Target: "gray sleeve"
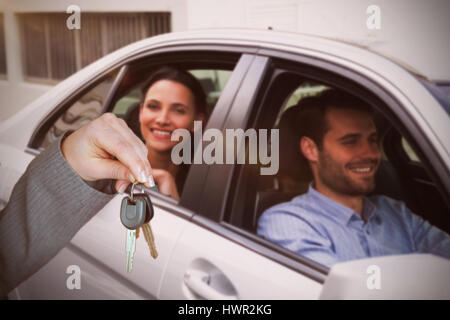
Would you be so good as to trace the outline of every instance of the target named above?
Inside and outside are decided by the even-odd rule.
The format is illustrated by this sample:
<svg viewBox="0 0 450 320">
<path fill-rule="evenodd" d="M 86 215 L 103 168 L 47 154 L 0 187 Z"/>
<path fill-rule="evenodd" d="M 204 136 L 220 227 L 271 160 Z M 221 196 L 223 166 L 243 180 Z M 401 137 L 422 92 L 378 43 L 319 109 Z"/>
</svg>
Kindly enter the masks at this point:
<svg viewBox="0 0 450 320">
<path fill-rule="evenodd" d="M 38 270 L 68 244 L 80 228 L 88 222 L 94 214 L 102 208 L 112 199 L 113 195 L 101 193 L 84 182 L 65 160 L 60 149 L 60 140 L 58 140 L 30 163 L 26 171 L 14 187 L 8 204 L 0 214 L 0 299 Z"/>
</svg>

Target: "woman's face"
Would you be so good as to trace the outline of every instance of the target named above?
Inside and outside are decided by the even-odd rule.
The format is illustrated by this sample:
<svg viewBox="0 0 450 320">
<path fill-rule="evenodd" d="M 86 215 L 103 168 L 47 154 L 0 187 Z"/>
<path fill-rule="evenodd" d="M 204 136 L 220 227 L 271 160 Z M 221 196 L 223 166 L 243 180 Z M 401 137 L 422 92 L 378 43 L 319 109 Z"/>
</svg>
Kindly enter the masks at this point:
<svg viewBox="0 0 450 320">
<path fill-rule="evenodd" d="M 170 151 L 179 141 L 171 141 L 171 135 L 174 130 L 180 128 L 184 128 L 193 131 L 193 121 L 199 119 L 195 112 L 194 96 L 189 88 L 180 83 L 169 80 L 159 80 L 152 85 L 148 90 L 140 110 L 140 127 L 142 135 L 146 142 L 147 147 L 159 152 Z"/>
</svg>

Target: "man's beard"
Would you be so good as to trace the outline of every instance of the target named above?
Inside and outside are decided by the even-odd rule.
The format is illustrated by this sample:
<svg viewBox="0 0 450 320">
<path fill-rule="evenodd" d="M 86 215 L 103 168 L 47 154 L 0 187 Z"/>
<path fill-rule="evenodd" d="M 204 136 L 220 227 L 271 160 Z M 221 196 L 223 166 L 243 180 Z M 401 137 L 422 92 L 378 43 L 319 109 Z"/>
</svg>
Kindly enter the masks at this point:
<svg viewBox="0 0 450 320">
<path fill-rule="evenodd" d="M 321 182 L 329 189 L 337 193 L 350 196 L 363 196 L 367 195 L 373 191 L 375 187 L 375 182 L 374 175 L 366 178 L 364 182 L 358 183 L 348 175 L 345 171 L 349 164 L 344 167 L 339 166 L 325 150 L 322 150 L 319 154 L 319 161 L 320 161 L 318 173 Z M 375 166 L 376 170 L 379 161 L 375 159 L 367 159 L 358 161 L 358 164 L 369 164 Z M 363 180 L 364 178 L 359 179 Z"/>
</svg>

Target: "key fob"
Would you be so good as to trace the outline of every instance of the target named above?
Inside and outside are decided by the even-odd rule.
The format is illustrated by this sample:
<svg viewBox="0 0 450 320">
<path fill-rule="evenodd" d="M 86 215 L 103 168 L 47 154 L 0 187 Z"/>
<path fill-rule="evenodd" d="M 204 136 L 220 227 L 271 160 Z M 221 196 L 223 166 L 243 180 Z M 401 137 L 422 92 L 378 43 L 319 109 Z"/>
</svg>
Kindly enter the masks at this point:
<svg viewBox="0 0 450 320">
<path fill-rule="evenodd" d="M 146 216 L 145 223 L 147 223 L 153 218 L 154 214 L 154 210 L 153 205 L 150 198 L 147 194 L 143 193 L 142 195 L 145 200 L 146 204 L 146 209 L 147 207 L 146 214 L 147 212 Z"/>
<path fill-rule="evenodd" d="M 132 201 L 130 197 L 126 197 L 122 200 L 120 216 L 122 224 L 128 229 L 134 230 L 138 228 L 145 223 L 148 215 L 147 214 L 148 208 L 147 210 L 148 203 L 145 199 L 145 197 L 140 196 L 138 197 L 134 196 Z"/>
<path fill-rule="evenodd" d="M 136 198 L 141 198 L 145 201 L 146 205 L 146 216 L 145 223 L 147 223 L 152 219 L 154 215 L 154 211 L 152 203 L 150 197 L 145 193 L 138 193 L 134 194 L 135 199 Z"/>
</svg>

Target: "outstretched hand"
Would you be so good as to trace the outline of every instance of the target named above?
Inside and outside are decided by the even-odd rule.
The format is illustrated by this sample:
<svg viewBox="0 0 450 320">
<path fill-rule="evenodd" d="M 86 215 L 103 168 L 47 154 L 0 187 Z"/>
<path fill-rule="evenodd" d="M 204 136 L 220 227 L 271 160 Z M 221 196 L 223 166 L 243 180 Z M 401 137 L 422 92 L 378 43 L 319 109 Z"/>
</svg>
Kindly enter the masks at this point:
<svg viewBox="0 0 450 320">
<path fill-rule="evenodd" d="M 116 179 L 115 187 L 117 191 L 124 192 L 129 184 L 136 181 L 144 184 L 150 188 L 154 182 L 158 185 L 159 191 L 164 194 L 179 200 L 179 196 L 174 178 L 168 171 L 160 169 L 152 169 L 148 160 L 148 150 L 144 143 L 134 134 L 123 119 L 117 118 L 113 113 L 106 113 L 71 134 L 62 142 L 61 149 L 64 156 L 69 164 L 79 175 L 84 181 L 94 181 L 104 179 Z"/>
<path fill-rule="evenodd" d="M 62 142 L 61 149 L 64 156 L 71 167 L 86 181 L 92 181 L 104 179 L 112 179 L 132 182 L 137 181 L 148 186 L 152 170 L 147 157 L 148 150 L 142 141 L 133 133 L 124 120 L 117 118 L 113 113 L 106 113 L 71 134 Z M 118 185 L 124 189 L 122 190 L 116 189 L 122 192 L 127 187 L 123 183 Z"/>
</svg>

